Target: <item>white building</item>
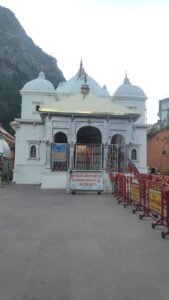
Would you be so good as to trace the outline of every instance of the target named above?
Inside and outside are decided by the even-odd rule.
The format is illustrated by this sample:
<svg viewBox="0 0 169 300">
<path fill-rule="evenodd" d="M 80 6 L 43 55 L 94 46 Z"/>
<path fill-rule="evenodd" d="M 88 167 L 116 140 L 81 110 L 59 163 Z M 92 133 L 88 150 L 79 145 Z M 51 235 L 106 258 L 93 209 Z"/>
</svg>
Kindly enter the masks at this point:
<svg viewBox="0 0 169 300">
<path fill-rule="evenodd" d="M 22 97 L 21 118 L 11 123 L 16 132 L 16 150 L 14 176 L 14 181 L 17 183 L 40 184 L 42 188 L 64 188 L 69 190 L 82 189 L 87 189 L 106 190 L 108 187 L 108 180 L 106 171 L 107 167 L 114 172 L 127 172 L 128 166 L 128 158 L 130 158 L 141 172 L 147 172 L 146 152 L 147 146 L 146 139 L 145 108 L 146 97 L 144 93 L 139 87 L 132 85 L 126 75 L 124 82 L 116 91 L 112 98 L 105 87 L 101 88 L 97 82 L 85 73 L 82 63 L 76 75 L 66 82 L 59 84 L 58 88 L 55 90 L 51 82 L 47 81 L 43 72 L 40 73 L 38 78 L 26 83 L 20 92 Z"/>
<path fill-rule="evenodd" d="M 169 126 L 169 95 L 164 98 L 160 100 L 159 101 L 159 110 L 158 114 L 159 118 L 158 124 L 160 128 L 166 128 L 164 127 Z"/>
</svg>

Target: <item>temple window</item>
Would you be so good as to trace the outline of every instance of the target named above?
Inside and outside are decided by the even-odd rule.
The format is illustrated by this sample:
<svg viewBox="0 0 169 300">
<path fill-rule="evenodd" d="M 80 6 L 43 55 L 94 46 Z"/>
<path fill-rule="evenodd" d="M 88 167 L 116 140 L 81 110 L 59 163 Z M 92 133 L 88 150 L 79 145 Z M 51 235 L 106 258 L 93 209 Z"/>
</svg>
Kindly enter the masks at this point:
<svg viewBox="0 0 169 300">
<path fill-rule="evenodd" d="M 137 160 L 137 150 L 136 149 L 132 149 L 131 154 L 131 160 Z"/>
<path fill-rule="evenodd" d="M 28 159 L 31 160 L 37 160 L 41 159 L 39 157 L 39 146 L 40 142 L 35 140 L 31 140 L 31 142 L 29 139 L 28 144 Z"/>
<path fill-rule="evenodd" d="M 36 152 L 36 146 L 35 145 L 31 145 L 30 148 L 30 158 L 36 158 L 36 154 L 37 150 Z"/>
</svg>

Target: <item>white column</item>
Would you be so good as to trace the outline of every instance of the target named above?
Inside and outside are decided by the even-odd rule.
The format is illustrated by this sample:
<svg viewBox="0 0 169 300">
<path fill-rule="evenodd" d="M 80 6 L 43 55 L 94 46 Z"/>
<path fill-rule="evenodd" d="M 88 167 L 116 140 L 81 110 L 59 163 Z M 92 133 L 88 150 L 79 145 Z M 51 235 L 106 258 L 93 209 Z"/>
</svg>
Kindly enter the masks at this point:
<svg viewBox="0 0 169 300">
<path fill-rule="evenodd" d="M 107 166 L 108 160 L 108 145 L 106 142 L 103 146 L 104 155 L 103 164 L 103 170 L 105 170 Z"/>
<path fill-rule="evenodd" d="M 46 146 L 46 169 L 51 169 L 51 146 L 52 145 L 48 144 Z"/>
</svg>

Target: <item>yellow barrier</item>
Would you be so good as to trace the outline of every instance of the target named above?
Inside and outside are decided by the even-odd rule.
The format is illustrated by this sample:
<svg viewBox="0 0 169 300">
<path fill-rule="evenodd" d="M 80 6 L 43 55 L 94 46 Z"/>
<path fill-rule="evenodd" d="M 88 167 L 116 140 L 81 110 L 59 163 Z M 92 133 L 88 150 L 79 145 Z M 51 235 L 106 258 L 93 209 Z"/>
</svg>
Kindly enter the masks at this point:
<svg viewBox="0 0 169 300">
<path fill-rule="evenodd" d="M 140 186 L 137 184 L 133 184 L 132 182 L 131 187 L 131 200 L 136 202 L 140 202 Z"/>
<path fill-rule="evenodd" d="M 149 209 L 154 210 L 152 211 L 156 212 L 160 214 L 162 213 L 162 195 L 161 191 L 160 191 L 153 189 L 149 189 L 148 198 L 149 196 Z"/>
</svg>

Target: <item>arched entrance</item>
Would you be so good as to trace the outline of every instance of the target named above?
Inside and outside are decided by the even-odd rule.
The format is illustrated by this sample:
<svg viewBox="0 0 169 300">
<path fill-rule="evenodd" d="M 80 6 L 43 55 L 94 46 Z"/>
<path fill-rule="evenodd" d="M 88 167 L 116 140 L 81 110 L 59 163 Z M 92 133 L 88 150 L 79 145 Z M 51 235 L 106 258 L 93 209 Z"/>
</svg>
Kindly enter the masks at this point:
<svg viewBox="0 0 169 300">
<path fill-rule="evenodd" d="M 77 144 L 100 144 L 102 143 L 102 139 L 100 130 L 95 127 L 91 126 L 86 126 L 79 129 L 77 135 Z"/>
<path fill-rule="evenodd" d="M 54 137 L 54 143 L 67 143 L 67 138 L 66 134 L 62 132 L 59 132 L 55 134 Z"/>
<path fill-rule="evenodd" d="M 52 152 L 52 171 L 66 171 L 68 167 L 68 152 L 67 141 L 67 137 L 65 133 L 60 131 L 61 132 L 57 132 L 53 137 Z"/>
<path fill-rule="evenodd" d="M 100 130 L 98 128 L 91 126 L 85 126 L 81 128 L 80 128 L 77 133 L 77 140 L 75 152 L 75 169 L 78 170 L 102 170 L 102 138 Z"/>
<path fill-rule="evenodd" d="M 114 172 L 125 172 L 126 166 L 126 149 L 125 145 L 124 138 L 123 136 L 119 134 L 115 134 L 111 139 L 111 143 L 108 148 L 108 160 L 109 168 Z"/>
<path fill-rule="evenodd" d="M 119 134 L 114 134 L 116 135 L 112 136 L 111 143 L 112 144 L 118 145 L 119 147 L 124 146 L 124 137 L 123 136 Z"/>
</svg>

